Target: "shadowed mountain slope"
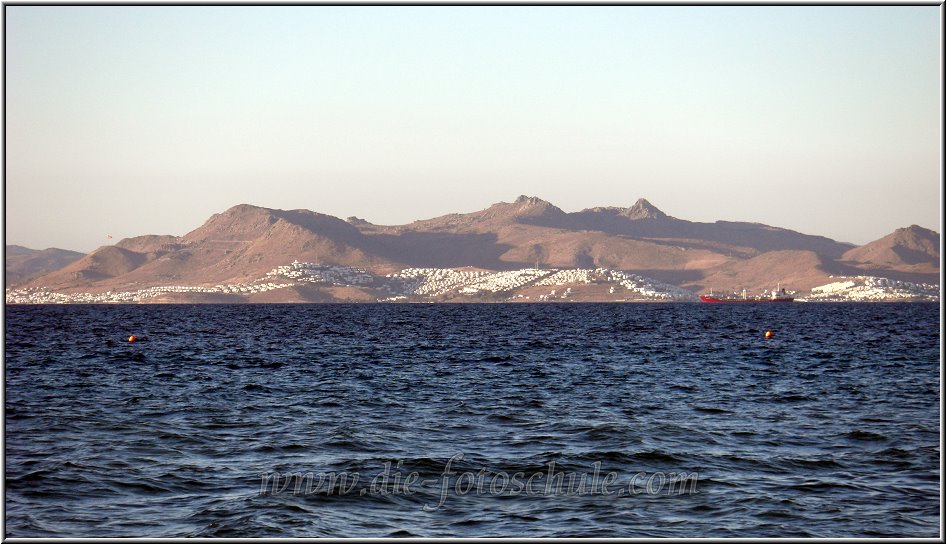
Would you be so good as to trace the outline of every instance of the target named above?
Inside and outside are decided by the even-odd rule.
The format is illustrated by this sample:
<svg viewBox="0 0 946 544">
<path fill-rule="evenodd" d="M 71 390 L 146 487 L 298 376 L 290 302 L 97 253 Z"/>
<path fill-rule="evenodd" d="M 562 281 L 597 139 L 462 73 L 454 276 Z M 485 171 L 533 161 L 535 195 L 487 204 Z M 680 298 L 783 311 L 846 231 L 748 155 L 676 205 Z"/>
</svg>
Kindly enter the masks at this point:
<svg viewBox="0 0 946 544">
<path fill-rule="evenodd" d="M 499 270 L 539 266 L 546 268 L 609 268 L 635 272 L 692 289 L 771 288 L 780 282 L 792 290 L 827 283 L 829 275 L 883 272 L 888 277 L 925 281 L 938 274 L 939 234 L 913 226 L 859 248 L 826 238 L 755 223 L 730 222 L 700 223 L 673 218 L 642 198 L 629 207 L 599 207 L 568 213 L 542 199 L 523 195 L 511 203 L 501 202 L 479 211 L 446 215 L 402 225 L 384 226 L 353 217 L 346 220 L 306 210 L 277 210 L 242 204 L 210 217 L 204 224 L 181 237 L 152 235 L 131 238 L 101 248 L 62 269 L 33 280 L 33 284 L 57 289 L 88 290 L 128 289 L 159 285 L 208 285 L 253 281 L 276 267 L 297 261 L 362 267 L 376 274 L 387 274 L 408 267 L 472 267 Z"/>
<path fill-rule="evenodd" d="M 940 260 L 940 235 L 935 232 L 915 225 L 906 228 L 902 228 L 884 237 L 859 247 L 849 250 L 842 256 L 842 260 L 857 263 L 888 266 L 919 265 L 929 265 L 938 267 Z"/>
<path fill-rule="evenodd" d="M 84 253 L 54 248 L 50 248 L 42 250 L 36 250 L 16 245 L 7 245 L 5 253 L 5 279 L 6 287 L 17 285 L 25 282 L 33 278 L 62 268 L 82 258 Z"/>
<path fill-rule="evenodd" d="M 839 260 L 839 265 L 843 267 L 848 275 L 870 275 L 915 282 L 938 283 L 940 268 L 940 235 L 932 230 L 913 225 L 905 228 L 901 228 L 886 236 L 862 246 L 847 251 Z"/>
</svg>

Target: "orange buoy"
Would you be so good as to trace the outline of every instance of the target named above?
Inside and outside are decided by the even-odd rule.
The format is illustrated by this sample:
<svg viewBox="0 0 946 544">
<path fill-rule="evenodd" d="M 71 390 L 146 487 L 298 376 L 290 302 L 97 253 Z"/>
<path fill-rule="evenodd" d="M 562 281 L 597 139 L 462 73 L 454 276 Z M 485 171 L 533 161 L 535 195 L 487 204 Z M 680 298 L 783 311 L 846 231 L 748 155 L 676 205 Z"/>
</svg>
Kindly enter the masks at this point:
<svg viewBox="0 0 946 544">
<path fill-rule="evenodd" d="M 134 342 L 138 339 L 133 335 L 130 335 L 128 339 L 128 342 Z"/>
<path fill-rule="evenodd" d="M 773 332 L 771 330 L 767 330 L 764 335 L 766 339 L 767 338 L 770 338 L 774 336 Z"/>
</svg>

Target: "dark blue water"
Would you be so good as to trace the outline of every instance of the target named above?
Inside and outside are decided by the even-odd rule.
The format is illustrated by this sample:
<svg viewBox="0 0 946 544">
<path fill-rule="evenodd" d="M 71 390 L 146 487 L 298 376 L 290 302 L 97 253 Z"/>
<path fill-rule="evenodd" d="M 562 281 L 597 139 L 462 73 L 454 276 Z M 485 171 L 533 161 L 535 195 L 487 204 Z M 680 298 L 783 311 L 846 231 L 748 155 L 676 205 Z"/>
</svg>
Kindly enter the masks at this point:
<svg viewBox="0 0 946 544">
<path fill-rule="evenodd" d="M 814 537 L 939 536 L 940 307 L 928 304 L 718 305 L 683 304 L 442 305 L 6 306 L 6 536 L 287 536 L 383 536 Z M 317 475 L 360 479 L 349 489 L 311 486 Z M 611 487 L 568 487 L 583 475 L 598 482 L 610 473 Z M 299 487 L 272 485 L 273 474 L 299 473 Z M 514 489 L 516 473 L 520 481 L 540 473 L 530 486 Z M 671 491 L 669 482 L 682 473 L 687 479 Z M 128 344 L 130 333 L 148 341 Z"/>
</svg>

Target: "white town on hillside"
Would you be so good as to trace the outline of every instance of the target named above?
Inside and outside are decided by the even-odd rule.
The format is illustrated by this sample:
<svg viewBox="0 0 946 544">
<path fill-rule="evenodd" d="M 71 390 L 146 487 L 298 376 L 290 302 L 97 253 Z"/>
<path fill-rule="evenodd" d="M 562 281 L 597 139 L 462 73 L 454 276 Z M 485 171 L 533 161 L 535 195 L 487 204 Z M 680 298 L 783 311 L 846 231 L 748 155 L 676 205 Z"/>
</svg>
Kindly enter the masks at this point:
<svg viewBox="0 0 946 544">
<path fill-rule="evenodd" d="M 250 295 L 300 285 L 339 286 L 371 288 L 382 294 L 377 302 L 423 302 L 447 295 L 455 296 L 454 300 L 484 300 L 484 295 L 493 301 L 569 301 L 576 287 L 592 284 L 608 286 L 608 294 L 616 301 L 695 301 L 699 298 L 692 291 L 627 272 L 605 268 L 587 269 L 550 269 L 530 268 L 508 271 L 495 271 L 440 268 L 410 268 L 384 276 L 374 275 L 361 268 L 294 261 L 290 264 L 277 267 L 255 282 L 206 286 L 159 286 L 130 291 L 98 293 L 59 293 L 40 287 L 6 290 L 6 302 L 11 304 L 134 303 L 173 293 Z M 867 276 L 832 278 L 839 280 L 813 289 L 805 296 L 795 295 L 798 302 L 933 301 L 939 301 L 939 286 Z M 545 287 L 539 294 L 533 289 L 531 295 L 515 294 L 516 289 Z"/>
</svg>

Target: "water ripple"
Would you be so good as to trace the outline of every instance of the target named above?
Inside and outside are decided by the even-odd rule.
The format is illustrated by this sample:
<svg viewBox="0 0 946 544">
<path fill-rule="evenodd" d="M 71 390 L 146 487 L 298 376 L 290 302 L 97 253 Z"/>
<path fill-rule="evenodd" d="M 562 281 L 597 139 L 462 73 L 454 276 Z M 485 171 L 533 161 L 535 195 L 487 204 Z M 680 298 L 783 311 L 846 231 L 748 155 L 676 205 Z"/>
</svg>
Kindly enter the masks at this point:
<svg viewBox="0 0 946 544">
<path fill-rule="evenodd" d="M 638 537 L 937 537 L 939 525 L 939 307 L 925 304 L 749 305 L 738 307 L 691 304 L 579 304 L 571 305 L 325 305 L 9 306 L 6 310 L 6 483 L 7 537 L 447 537 L 451 536 Z M 642 475 L 625 495 L 456 491 L 456 486 L 554 472 L 589 475 L 614 472 L 621 486 Z M 351 493 L 260 494 L 262 473 L 361 474 Z M 696 492 L 676 495 L 642 492 L 657 475 L 693 474 Z M 372 482 L 385 468 L 421 479 L 411 493 L 373 491 Z M 775 339 L 763 339 L 765 329 L 778 330 Z M 129 345 L 129 334 L 150 339 Z"/>
</svg>

